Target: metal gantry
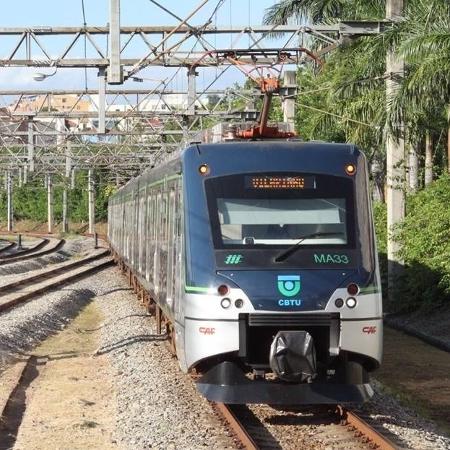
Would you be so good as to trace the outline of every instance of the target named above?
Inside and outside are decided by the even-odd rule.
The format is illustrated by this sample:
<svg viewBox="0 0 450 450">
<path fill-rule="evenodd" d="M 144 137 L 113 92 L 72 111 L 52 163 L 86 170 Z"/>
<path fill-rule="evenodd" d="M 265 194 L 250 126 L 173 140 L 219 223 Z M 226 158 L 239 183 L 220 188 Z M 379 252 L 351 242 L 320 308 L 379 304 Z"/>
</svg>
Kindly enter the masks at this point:
<svg viewBox="0 0 450 450">
<path fill-rule="evenodd" d="M 230 66 L 270 67 L 303 62 L 307 55 L 303 46 L 304 39 L 311 36 L 324 42 L 324 46 L 335 45 L 344 37 L 379 33 L 386 26 L 385 22 L 344 22 L 328 25 L 301 26 L 292 25 L 252 26 L 213 26 L 212 17 L 199 25 L 192 25 L 193 18 L 209 1 L 204 0 L 183 19 L 167 8 L 155 2 L 151 2 L 178 20 L 179 24 L 167 26 L 134 26 L 122 27 L 120 23 L 120 0 L 109 0 L 110 12 L 109 26 L 0 28 L 0 40 L 7 51 L 0 64 L 5 70 L 15 67 L 94 68 L 98 69 L 98 88 L 77 93 L 78 99 L 67 112 L 53 106 L 51 98 L 65 93 L 39 93 L 3 91 L 2 96 L 17 96 L 15 107 L 5 109 L 11 117 L 0 122 L 0 143 L 4 149 L 0 167 L 26 163 L 25 182 L 29 172 L 52 172 L 65 165 L 61 142 L 71 140 L 71 159 L 75 167 L 128 167 L 132 169 L 157 163 L 162 155 L 189 141 L 189 136 L 202 125 L 203 118 L 215 118 L 221 121 L 239 118 L 255 120 L 255 112 L 223 110 L 221 99 L 212 109 L 206 106 L 204 95 Z M 150 66 L 185 68 L 187 75 L 187 103 L 181 107 L 171 107 L 166 100 L 171 93 L 168 89 L 170 78 L 163 79 L 153 91 L 137 93 L 142 95 L 132 106 L 129 97 L 134 90 L 114 92 L 107 88 L 107 84 L 120 84 L 129 79 L 139 80 L 138 73 Z M 203 92 L 197 92 L 196 81 L 199 69 L 224 67 Z M 26 96 L 39 95 L 44 97 L 38 106 L 29 112 L 20 107 Z M 111 96 L 121 96 L 129 106 L 123 110 L 112 107 L 107 102 Z M 292 97 L 284 102 L 285 116 L 292 120 L 294 102 Z M 144 105 L 152 97 L 159 96 L 158 102 L 167 108 L 149 108 Z M 79 107 L 87 96 L 96 107 L 88 110 Z M 85 45 L 84 57 L 76 52 L 80 45 Z M 82 122 L 95 122 L 95 126 L 79 127 Z M 68 121 L 75 121 L 78 125 L 67 127 Z M 216 43 L 223 44 L 230 37 L 230 44 L 225 47 Z M 275 46 L 273 38 L 275 32 L 278 36 Z M 59 142 L 55 149 L 54 136 Z M 216 11 L 223 2 L 218 1 Z"/>
<path fill-rule="evenodd" d="M 184 91 L 107 90 L 103 124 L 98 118 L 98 91 L 58 90 L 51 93 L 44 91 L 0 91 L 0 101 L 5 104 L 8 98 L 9 105 L 0 116 L 0 141 L 3 151 L 0 155 L 0 168 L 7 169 L 12 165 L 21 167 L 26 165 L 29 172 L 53 172 L 59 169 L 65 173 L 66 159 L 66 144 L 70 142 L 72 163 L 75 167 L 106 167 L 114 169 L 125 161 L 131 168 L 144 162 L 155 163 L 152 159 L 158 151 L 171 152 L 198 129 L 205 118 L 221 121 L 228 120 L 251 120 L 256 118 L 256 110 L 229 109 L 228 102 L 236 93 L 230 89 L 225 91 L 213 90 L 207 94 L 216 96 L 214 105 L 209 105 L 207 95 L 190 95 Z M 251 100 L 256 93 L 249 91 L 239 91 L 239 95 Z M 61 99 L 72 102 L 63 110 L 57 107 Z M 186 121 L 188 117 L 192 119 L 187 126 Z"/>
<path fill-rule="evenodd" d="M 59 174 L 64 180 L 63 230 L 68 229 L 67 190 L 73 182 L 75 170 L 88 170 L 90 231 L 93 231 L 93 172 L 107 168 L 128 178 L 159 162 L 188 141 L 204 125 L 204 121 L 255 120 L 255 94 L 241 92 L 233 94 L 246 97 L 246 107 L 236 111 L 229 107 L 232 89 L 221 92 L 210 90 L 225 72 L 233 66 L 294 68 L 308 58 L 304 45 L 313 38 L 315 42 L 322 42 L 316 53 L 320 56 L 335 48 L 344 38 L 372 35 L 382 32 L 402 15 L 404 0 L 386 0 L 387 14 L 385 21 L 344 21 L 332 24 L 307 25 L 237 26 L 215 26 L 212 16 L 203 23 L 194 25 L 193 18 L 209 0 L 203 0 L 183 19 L 154 0 L 150 2 L 177 20 L 179 24 L 166 26 L 120 26 L 120 0 L 109 0 L 110 13 L 109 26 L 54 27 L 24 27 L 0 28 L 0 39 L 3 55 L 0 60 L 0 71 L 19 67 L 63 69 L 76 68 L 92 68 L 98 71 L 98 88 L 79 91 L 20 91 L 4 90 L 0 92 L 0 169 L 4 170 L 8 202 L 8 229 L 12 229 L 13 206 L 11 201 L 13 177 L 25 184 L 31 175 L 46 174 L 48 178 L 49 206 L 49 230 L 54 217 L 50 217 L 52 180 Z M 402 186 L 404 178 L 403 143 L 388 135 L 386 139 L 388 166 L 388 230 L 403 218 L 404 200 Z M 172 68 L 187 75 L 187 92 L 168 89 L 175 75 L 169 75 L 152 90 L 111 90 L 108 85 L 123 84 L 126 80 L 143 81 L 141 73 L 151 67 Z M 283 95 L 282 107 L 285 120 L 293 124 L 296 94 Z M 199 93 L 197 87 L 198 73 L 216 68 L 216 72 L 209 84 Z M 404 64 L 390 52 L 387 56 L 387 73 L 401 73 Z M 54 100 L 63 96 L 75 96 L 71 109 L 54 108 Z M 396 245 L 390 238 L 388 247 L 390 270 L 398 263 Z M 386 88 L 388 102 L 396 88 L 395 77 L 387 77 Z M 286 71 L 285 86 L 295 86 L 295 72 Z M 172 95 L 182 95 L 186 100 L 182 105 L 173 105 L 168 99 Z M 22 107 L 33 98 L 38 99 L 28 112 Z M 218 96 L 218 102 L 208 106 L 207 95 Z M 219 0 L 213 14 L 222 6 L 224 0 Z M 82 108 L 83 101 L 90 103 L 92 108 Z M 118 107 L 117 98 L 122 98 L 122 108 Z M 80 56 L 82 46 L 86 51 Z"/>
<path fill-rule="evenodd" d="M 0 39 L 6 36 L 14 38 L 4 58 L 0 59 L 0 67 L 52 67 L 71 68 L 100 67 L 107 68 L 111 74 L 108 83 L 122 83 L 128 76 L 133 76 L 140 70 L 149 66 L 178 67 L 207 67 L 231 64 L 226 57 L 229 53 L 238 53 L 242 50 L 241 61 L 253 65 L 252 57 L 246 51 L 249 47 L 248 38 L 259 47 L 266 49 L 266 55 L 259 56 L 259 64 L 269 64 L 273 62 L 273 54 L 285 53 L 294 61 L 299 61 L 302 57 L 301 52 L 297 52 L 299 39 L 302 35 L 313 36 L 329 43 L 338 43 L 340 39 L 346 36 L 359 36 L 376 34 L 382 32 L 388 22 L 383 21 L 363 22 L 351 22 L 347 21 L 329 25 L 313 25 L 309 26 L 287 25 L 220 27 L 210 25 L 197 27 L 187 26 L 155 26 L 121 27 L 119 36 L 117 22 L 113 15 L 110 27 L 95 26 L 89 27 L 68 27 L 0 28 Z M 233 45 L 226 48 L 215 48 L 209 43 L 215 36 L 234 35 Z M 85 40 L 88 44 L 88 53 L 96 56 L 87 58 L 71 55 L 72 49 Z M 265 41 L 271 43 L 273 33 L 282 33 L 284 37 L 283 42 L 274 46 L 265 47 Z M 137 42 L 141 45 L 142 55 L 136 55 L 135 47 L 129 44 Z M 58 44 L 59 36 L 67 36 L 70 43 Z M 201 50 L 190 51 L 186 48 L 197 46 L 201 40 Z M 58 56 L 54 57 L 55 51 L 49 49 L 60 48 Z M 107 36 L 107 40 L 95 39 L 100 36 Z M 113 4 L 119 0 L 110 0 Z"/>
</svg>

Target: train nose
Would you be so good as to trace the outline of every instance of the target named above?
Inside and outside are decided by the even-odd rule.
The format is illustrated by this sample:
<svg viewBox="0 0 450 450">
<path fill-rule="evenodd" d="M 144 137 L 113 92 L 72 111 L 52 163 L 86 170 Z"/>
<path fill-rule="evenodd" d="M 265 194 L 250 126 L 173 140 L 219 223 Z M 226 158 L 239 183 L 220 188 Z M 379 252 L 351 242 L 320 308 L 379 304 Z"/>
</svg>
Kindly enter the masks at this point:
<svg viewBox="0 0 450 450">
<path fill-rule="evenodd" d="M 269 358 L 271 370 L 281 379 L 290 382 L 309 382 L 316 377 L 317 373 L 316 360 L 316 354 L 313 337 L 306 331 L 302 331 L 279 331 L 273 339 L 270 349 L 270 356 Z"/>
</svg>

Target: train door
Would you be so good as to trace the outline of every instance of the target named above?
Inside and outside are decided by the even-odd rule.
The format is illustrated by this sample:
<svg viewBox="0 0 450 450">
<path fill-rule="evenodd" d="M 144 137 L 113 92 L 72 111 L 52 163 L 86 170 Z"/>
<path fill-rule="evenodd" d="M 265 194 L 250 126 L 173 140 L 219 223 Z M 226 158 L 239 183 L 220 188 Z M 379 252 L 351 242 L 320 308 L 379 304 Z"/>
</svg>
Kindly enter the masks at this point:
<svg viewBox="0 0 450 450">
<path fill-rule="evenodd" d="M 153 251 L 154 231 L 154 221 L 153 194 L 151 190 L 149 190 L 147 200 L 147 221 L 146 225 L 147 233 L 147 239 L 145 243 L 146 249 L 146 270 L 145 277 L 147 281 L 150 281 L 150 271 L 153 266 L 150 259 L 153 255 Z"/>
<path fill-rule="evenodd" d="M 162 223 L 161 212 L 162 196 L 162 192 L 157 192 L 156 197 L 156 201 L 155 208 L 156 216 L 154 221 L 155 235 L 154 247 L 153 274 L 153 279 L 155 294 L 159 297 L 160 285 L 160 250 L 161 236 L 162 228 L 161 230 Z"/>
<path fill-rule="evenodd" d="M 161 197 L 161 224 L 160 229 L 161 239 L 159 247 L 159 263 L 160 291 L 160 300 L 165 303 L 167 299 L 167 292 L 168 274 L 167 270 L 168 266 L 168 246 L 169 216 L 169 191 L 165 185 Z"/>
<path fill-rule="evenodd" d="M 138 264 L 139 258 L 139 224 L 139 182 L 136 189 L 133 193 L 133 212 L 132 231 L 133 229 L 132 238 L 132 265 L 135 270 L 139 273 L 139 268 Z"/>
<path fill-rule="evenodd" d="M 125 225 L 124 229 L 125 245 L 125 253 L 126 259 L 129 263 L 131 260 L 131 246 L 130 242 L 131 238 L 131 233 L 127 230 L 130 230 L 130 220 L 129 220 L 131 212 L 131 204 L 132 200 L 131 198 L 131 194 L 128 194 L 127 197 L 125 204 L 125 208 L 124 213 L 125 213 L 124 220 Z"/>
<path fill-rule="evenodd" d="M 180 366 L 183 370 L 187 370 L 185 354 L 185 335 L 184 320 L 185 314 L 184 291 L 184 285 L 183 281 L 185 277 L 184 274 L 184 251 L 183 232 L 184 228 L 183 223 L 183 207 L 181 186 L 182 182 L 178 179 L 175 196 L 175 213 L 174 236 L 174 273 L 173 277 L 174 281 L 174 306 L 175 328 L 177 357 L 179 361 Z"/>
<path fill-rule="evenodd" d="M 143 276 L 145 275 L 145 252 L 146 248 L 145 243 L 147 238 L 146 221 L 146 216 L 147 212 L 146 205 L 146 188 L 142 188 L 139 193 L 139 237 L 138 241 L 139 267 L 139 274 Z"/>
<path fill-rule="evenodd" d="M 182 284 L 184 268 L 182 252 L 183 254 L 183 219 L 183 207 L 182 202 L 181 181 L 178 180 L 175 195 L 174 245 L 174 278 L 175 319 L 183 324 L 184 310 Z"/>
<path fill-rule="evenodd" d="M 175 263 L 174 252 L 176 247 L 175 244 L 175 199 L 176 199 L 174 186 L 169 189 L 168 200 L 168 221 L 167 225 L 168 229 L 167 238 L 167 302 L 169 307 L 173 312 L 174 304 L 174 292 L 175 288 L 174 275 L 174 261 Z"/>
</svg>

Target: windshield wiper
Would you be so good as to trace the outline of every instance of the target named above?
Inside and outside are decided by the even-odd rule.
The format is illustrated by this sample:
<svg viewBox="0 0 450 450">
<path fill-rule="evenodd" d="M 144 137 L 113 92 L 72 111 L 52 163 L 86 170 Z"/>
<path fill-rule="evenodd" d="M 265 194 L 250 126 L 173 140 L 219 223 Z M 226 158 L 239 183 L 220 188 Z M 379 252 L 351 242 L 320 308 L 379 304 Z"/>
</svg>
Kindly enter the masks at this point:
<svg viewBox="0 0 450 450">
<path fill-rule="evenodd" d="M 335 235 L 340 234 L 342 233 L 332 232 L 316 232 L 314 233 L 308 234 L 301 237 L 300 240 L 281 253 L 277 256 L 275 257 L 274 261 L 277 262 L 281 262 L 285 260 L 293 254 L 299 249 L 301 248 L 300 244 L 306 239 L 312 238 L 313 237 L 317 237 Z"/>
</svg>

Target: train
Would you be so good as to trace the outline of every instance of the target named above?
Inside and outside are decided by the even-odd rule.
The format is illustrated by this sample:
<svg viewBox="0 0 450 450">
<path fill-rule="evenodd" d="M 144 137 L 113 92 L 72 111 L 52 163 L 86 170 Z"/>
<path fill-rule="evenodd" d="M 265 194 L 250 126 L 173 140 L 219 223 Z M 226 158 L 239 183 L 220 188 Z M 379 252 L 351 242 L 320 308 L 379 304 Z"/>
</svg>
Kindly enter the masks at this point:
<svg viewBox="0 0 450 450">
<path fill-rule="evenodd" d="M 367 159 L 356 145 L 283 139 L 279 140 L 233 140 L 214 143 L 193 143 L 167 162 L 148 170 L 119 189 L 109 200 L 108 237 L 113 255 L 130 274 L 157 318 L 159 326 L 165 325 L 181 370 L 195 375 L 197 389 L 209 400 L 226 403 L 259 403 L 277 405 L 363 403 L 373 395 L 369 376 L 381 364 L 383 329 L 381 287 L 369 189 Z"/>
</svg>

